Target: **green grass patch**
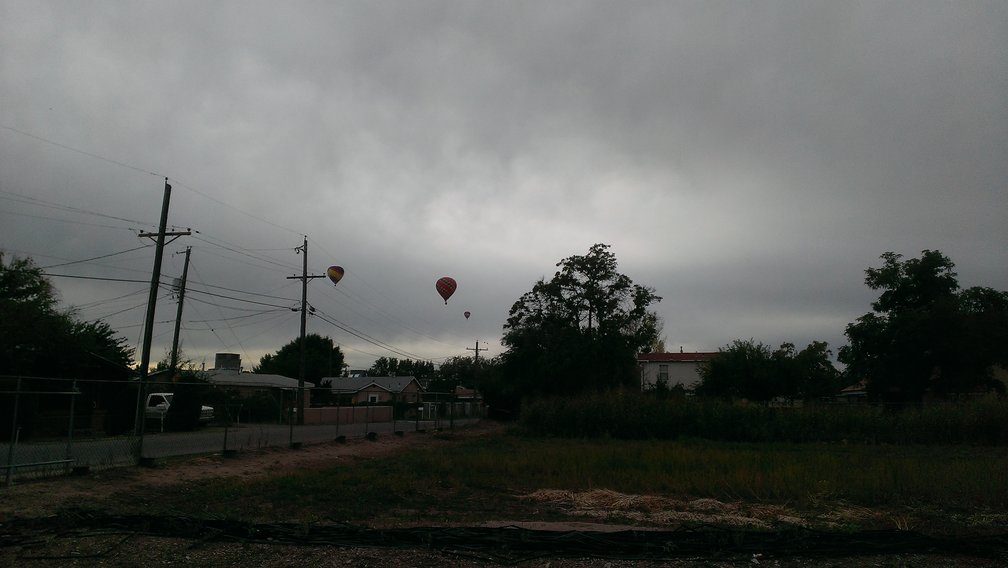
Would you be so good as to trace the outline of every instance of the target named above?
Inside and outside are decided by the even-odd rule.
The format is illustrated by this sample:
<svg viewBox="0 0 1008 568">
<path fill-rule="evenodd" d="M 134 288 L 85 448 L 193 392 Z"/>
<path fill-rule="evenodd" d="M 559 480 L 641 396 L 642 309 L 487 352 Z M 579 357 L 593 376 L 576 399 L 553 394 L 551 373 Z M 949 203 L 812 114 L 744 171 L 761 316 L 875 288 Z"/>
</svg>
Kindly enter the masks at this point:
<svg viewBox="0 0 1008 568">
<path fill-rule="evenodd" d="M 607 489 L 623 493 L 685 499 L 699 498 L 781 504 L 802 508 L 816 508 L 832 503 L 893 508 L 920 507 L 951 512 L 978 509 L 1004 512 L 1008 507 L 1008 486 L 999 473 L 1008 470 L 1008 449 L 999 447 L 790 444 L 761 444 L 697 440 L 661 441 L 537 438 L 503 434 L 383 457 L 321 471 L 296 472 L 272 478 L 238 482 L 226 479 L 187 487 L 182 499 L 151 499 L 175 513 L 254 520 L 346 521 L 355 523 L 400 522 L 427 524 L 485 520 L 562 518 L 563 512 L 518 498 L 539 489 L 586 490 Z"/>
</svg>

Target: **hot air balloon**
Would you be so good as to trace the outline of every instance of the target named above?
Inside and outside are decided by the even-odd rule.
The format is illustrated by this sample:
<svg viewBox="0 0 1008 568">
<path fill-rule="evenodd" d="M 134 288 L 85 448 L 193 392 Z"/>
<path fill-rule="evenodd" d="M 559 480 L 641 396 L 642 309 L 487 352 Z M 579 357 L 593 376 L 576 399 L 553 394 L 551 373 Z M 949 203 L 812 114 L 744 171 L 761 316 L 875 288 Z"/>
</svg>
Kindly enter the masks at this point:
<svg viewBox="0 0 1008 568">
<path fill-rule="evenodd" d="M 444 300 L 446 305 L 448 300 L 455 291 L 457 287 L 457 283 L 453 278 L 445 276 L 440 278 L 436 282 L 436 289 L 439 294 Z"/>
<path fill-rule="evenodd" d="M 471 312 L 469 311 L 465 311 L 464 313 L 464 317 L 468 320 L 470 318 Z"/>
<path fill-rule="evenodd" d="M 329 267 L 326 272 L 331 281 L 336 285 L 341 280 L 344 275 L 344 269 L 340 266 L 334 266 Z"/>
</svg>

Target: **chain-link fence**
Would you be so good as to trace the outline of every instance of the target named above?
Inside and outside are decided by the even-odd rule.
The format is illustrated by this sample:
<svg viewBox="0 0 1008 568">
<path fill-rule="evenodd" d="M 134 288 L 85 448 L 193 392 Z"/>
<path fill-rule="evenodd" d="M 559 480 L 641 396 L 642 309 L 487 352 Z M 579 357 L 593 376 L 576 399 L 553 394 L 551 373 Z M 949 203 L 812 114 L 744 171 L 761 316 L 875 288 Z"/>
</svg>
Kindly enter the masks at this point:
<svg viewBox="0 0 1008 568">
<path fill-rule="evenodd" d="M 69 379 L 0 376 L 0 417 L 0 458 L 0 471 L 4 472 L 4 484 L 10 484 L 13 479 L 71 473 L 77 468 L 100 468 L 136 463 L 139 439 L 134 430 L 137 385 L 122 381 L 80 381 Z"/>
<path fill-rule="evenodd" d="M 104 381 L 0 376 L 0 408 L 9 419 L 0 419 L 0 466 L 6 485 L 18 479 L 66 474 L 123 465 L 130 465 L 172 456 L 209 453 L 229 454 L 237 451 L 280 446 L 292 446 L 384 434 L 442 429 L 477 421 L 482 417 L 482 405 L 474 401 L 459 401 L 438 393 L 427 394 L 419 405 L 402 406 L 387 402 L 345 406 L 305 407 L 304 418 L 298 419 L 298 389 L 262 387 L 244 389 L 218 386 L 202 381 L 147 381 L 142 387 L 137 380 Z"/>
</svg>

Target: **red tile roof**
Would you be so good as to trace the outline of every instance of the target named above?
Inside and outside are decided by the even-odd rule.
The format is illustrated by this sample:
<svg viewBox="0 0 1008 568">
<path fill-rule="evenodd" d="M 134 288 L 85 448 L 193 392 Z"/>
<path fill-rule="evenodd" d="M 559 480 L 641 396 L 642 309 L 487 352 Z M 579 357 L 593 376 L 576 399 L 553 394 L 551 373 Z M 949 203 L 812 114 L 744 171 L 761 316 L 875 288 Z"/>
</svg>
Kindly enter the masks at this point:
<svg viewBox="0 0 1008 568">
<path fill-rule="evenodd" d="M 677 353 L 643 353 L 638 355 L 638 362 L 704 362 L 709 361 L 719 354 L 716 352 L 688 352 L 684 353 L 681 352 Z"/>
</svg>

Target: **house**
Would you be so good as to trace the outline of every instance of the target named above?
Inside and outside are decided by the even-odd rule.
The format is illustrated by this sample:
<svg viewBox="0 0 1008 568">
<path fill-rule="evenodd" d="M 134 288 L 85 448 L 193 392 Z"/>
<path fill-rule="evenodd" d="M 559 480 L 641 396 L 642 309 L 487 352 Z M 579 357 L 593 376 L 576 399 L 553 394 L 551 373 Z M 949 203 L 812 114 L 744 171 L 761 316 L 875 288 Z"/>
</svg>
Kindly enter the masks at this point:
<svg viewBox="0 0 1008 568">
<path fill-rule="evenodd" d="M 279 400 L 294 400 L 294 396 L 283 392 L 293 393 L 299 388 L 299 380 L 281 375 L 262 373 L 242 372 L 239 354 L 217 353 L 215 359 L 215 368 L 200 373 L 214 387 L 236 391 L 241 397 L 248 398 L 260 392 L 266 392 L 272 394 Z M 316 386 L 312 383 L 305 380 L 304 384 L 305 394 L 305 405 L 310 405 L 310 399 L 311 389 Z"/>
<path fill-rule="evenodd" d="M 833 398 L 834 402 L 846 404 L 862 404 L 868 401 L 867 381 L 863 379 L 856 383 L 845 387 L 837 394 Z"/>
<path fill-rule="evenodd" d="M 420 401 L 421 387 L 416 378 L 411 376 L 399 377 L 325 377 L 321 381 L 332 380 L 332 392 L 337 398 L 340 405 L 374 404 L 416 403 Z"/>
<path fill-rule="evenodd" d="M 700 369 L 716 356 L 718 352 L 694 352 L 688 353 L 680 352 L 678 353 L 643 353 L 638 356 L 638 364 L 640 372 L 642 391 L 653 389 L 659 383 L 665 384 L 669 389 L 678 386 L 688 391 L 694 389 L 700 381 Z"/>
</svg>

